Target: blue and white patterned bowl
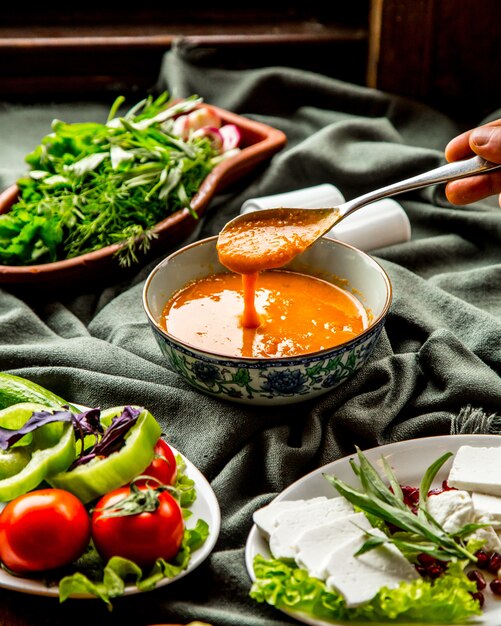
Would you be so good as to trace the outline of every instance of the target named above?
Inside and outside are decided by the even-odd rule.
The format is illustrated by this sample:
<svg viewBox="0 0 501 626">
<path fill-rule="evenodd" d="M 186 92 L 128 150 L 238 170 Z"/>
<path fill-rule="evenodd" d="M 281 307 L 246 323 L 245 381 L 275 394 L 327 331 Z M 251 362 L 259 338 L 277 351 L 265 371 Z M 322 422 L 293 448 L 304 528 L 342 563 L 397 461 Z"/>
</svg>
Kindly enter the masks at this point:
<svg viewBox="0 0 501 626">
<path fill-rule="evenodd" d="M 160 262 L 149 275 L 143 290 L 143 304 L 152 330 L 169 367 L 181 375 L 198 390 L 231 401 L 259 405 L 276 405 L 300 402 L 331 391 L 353 375 L 366 362 L 382 330 L 392 299 L 391 283 L 384 269 L 367 254 L 349 245 L 333 239 L 323 237 L 288 265 L 286 269 L 316 276 L 349 290 L 361 301 L 368 313 L 370 322 L 369 327 L 357 337 L 339 346 L 291 358 L 234 358 L 200 350 L 172 336 L 161 327 L 159 322 L 164 306 L 173 294 L 189 282 L 216 272 L 229 271 L 219 263 L 216 247 L 217 237 L 211 237 L 184 247 Z"/>
</svg>

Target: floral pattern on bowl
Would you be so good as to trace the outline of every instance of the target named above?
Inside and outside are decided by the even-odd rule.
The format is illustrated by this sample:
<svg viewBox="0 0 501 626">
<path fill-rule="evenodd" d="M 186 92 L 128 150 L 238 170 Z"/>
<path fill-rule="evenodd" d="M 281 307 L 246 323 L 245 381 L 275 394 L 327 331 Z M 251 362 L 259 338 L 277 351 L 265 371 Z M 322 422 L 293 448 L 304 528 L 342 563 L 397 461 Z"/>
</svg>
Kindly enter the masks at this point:
<svg viewBox="0 0 501 626">
<path fill-rule="evenodd" d="M 319 240 L 289 264 L 286 269 L 312 275 L 334 283 L 352 292 L 361 302 L 368 313 L 369 325 L 359 336 L 341 345 L 309 354 L 282 358 L 248 358 L 227 356 L 199 349 L 172 336 L 160 324 L 163 309 L 170 297 L 189 282 L 214 273 L 228 271 L 219 263 L 216 246 L 217 237 L 211 237 L 184 247 L 160 262 L 150 273 L 143 290 L 143 304 L 149 322 L 167 366 L 181 376 L 197 390 L 225 400 L 258 405 L 278 405 L 299 402 L 330 392 L 354 375 L 366 362 L 382 330 L 392 299 L 391 283 L 383 268 L 369 255 L 347 244 L 325 237 Z"/>
<path fill-rule="evenodd" d="M 326 355 L 322 353 L 288 361 L 271 361 L 265 369 L 262 364 L 241 363 L 237 360 L 228 360 L 214 359 L 195 351 L 186 348 L 160 334 L 156 328 L 152 326 L 156 340 L 171 369 L 179 374 L 194 387 L 203 392 L 238 402 L 262 404 L 283 404 L 294 403 L 324 394 L 350 378 L 368 359 L 383 328 L 384 319 L 372 327 L 370 333 L 362 337 L 342 346 Z"/>
</svg>

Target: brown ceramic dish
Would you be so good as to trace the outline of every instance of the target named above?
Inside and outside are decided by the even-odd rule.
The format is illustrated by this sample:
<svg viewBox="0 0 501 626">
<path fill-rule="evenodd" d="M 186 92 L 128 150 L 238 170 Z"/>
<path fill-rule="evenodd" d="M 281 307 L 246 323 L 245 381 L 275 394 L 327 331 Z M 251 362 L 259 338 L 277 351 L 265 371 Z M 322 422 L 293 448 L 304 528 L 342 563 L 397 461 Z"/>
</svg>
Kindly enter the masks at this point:
<svg viewBox="0 0 501 626">
<path fill-rule="evenodd" d="M 242 135 L 242 149 L 238 154 L 218 164 L 205 179 L 191 202 L 191 207 L 199 217 L 203 215 L 213 195 L 247 174 L 261 162 L 269 158 L 283 147 L 286 142 L 285 133 L 266 125 L 210 105 L 220 116 L 223 122 L 234 124 L 239 128 Z M 74 281 L 86 280 L 122 272 L 115 253 L 122 247 L 119 243 L 69 259 L 44 264 L 24 266 L 12 266 L 0 265 L 0 284 L 54 286 L 64 286 Z M 155 226 L 154 231 L 158 237 L 152 240 L 151 249 L 143 260 L 150 259 L 161 254 L 190 235 L 197 225 L 197 220 L 193 218 L 188 209 L 183 209 L 170 215 Z M 15 184 L 0 193 L 0 214 L 7 212 L 17 199 L 19 190 Z"/>
</svg>

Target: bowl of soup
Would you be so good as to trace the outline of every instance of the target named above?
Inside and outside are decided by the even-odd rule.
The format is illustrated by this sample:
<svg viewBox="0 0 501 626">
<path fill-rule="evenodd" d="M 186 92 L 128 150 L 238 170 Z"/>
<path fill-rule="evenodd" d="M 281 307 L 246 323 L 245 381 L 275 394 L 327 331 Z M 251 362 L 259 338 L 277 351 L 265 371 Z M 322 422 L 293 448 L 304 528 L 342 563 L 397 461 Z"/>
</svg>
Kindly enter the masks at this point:
<svg viewBox="0 0 501 626">
<path fill-rule="evenodd" d="M 199 391 L 230 401 L 260 405 L 276 405 L 296 403 L 330 392 L 354 375 L 366 362 L 382 330 L 392 299 L 391 283 L 384 269 L 369 255 L 347 244 L 324 236 L 283 267 L 261 272 L 254 279 L 233 272 L 220 263 L 217 246 L 218 237 L 211 237 L 191 244 L 175 252 L 160 262 L 148 276 L 143 291 L 143 304 L 151 328 L 168 366 Z M 248 293 L 252 294 L 255 316 L 244 318 Z"/>
</svg>

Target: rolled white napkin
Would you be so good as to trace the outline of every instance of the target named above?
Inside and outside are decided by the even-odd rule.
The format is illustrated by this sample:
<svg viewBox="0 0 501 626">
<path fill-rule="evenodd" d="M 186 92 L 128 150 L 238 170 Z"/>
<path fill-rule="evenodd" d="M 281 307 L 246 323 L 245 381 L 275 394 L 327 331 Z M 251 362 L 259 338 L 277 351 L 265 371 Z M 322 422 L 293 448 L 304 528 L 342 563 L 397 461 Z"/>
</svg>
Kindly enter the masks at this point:
<svg viewBox="0 0 501 626">
<path fill-rule="evenodd" d="M 359 209 L 331 229 L 327 235 L 365 251 L 403 242 L 409 241 L 411 237 L 411 226 L 407 215 L 399 203 L 390 198 L 386 198 Z M 268 208 L 319 208 L 334 207 L 346 202 L 342 194 L 333 184 L 323 184 L 290 192 L 249 199 L 243 203 L 240 213 L 245 213 Z"/>
</svg>

